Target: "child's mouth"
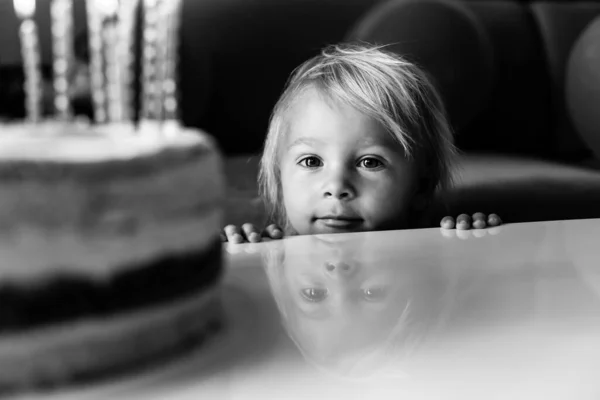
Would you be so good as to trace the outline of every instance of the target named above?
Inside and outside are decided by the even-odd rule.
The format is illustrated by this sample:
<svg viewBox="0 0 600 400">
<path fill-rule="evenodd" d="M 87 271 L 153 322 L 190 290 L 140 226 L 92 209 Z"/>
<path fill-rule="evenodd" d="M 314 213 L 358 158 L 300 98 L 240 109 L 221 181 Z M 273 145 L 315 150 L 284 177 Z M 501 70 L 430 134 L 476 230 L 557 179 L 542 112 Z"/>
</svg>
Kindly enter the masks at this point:
<svg viewBox="0 0 600 400">
<path fill-rule="evenodd" d="M 316 221 L 317 224 L 330 229 L 339 230 L 350 230 L 358 228 L 362 223 L 362 219 L 358 218 L 339 217 L 333 216 L 324 216 L 326 217 L 317 218 Z"/>
</svg>

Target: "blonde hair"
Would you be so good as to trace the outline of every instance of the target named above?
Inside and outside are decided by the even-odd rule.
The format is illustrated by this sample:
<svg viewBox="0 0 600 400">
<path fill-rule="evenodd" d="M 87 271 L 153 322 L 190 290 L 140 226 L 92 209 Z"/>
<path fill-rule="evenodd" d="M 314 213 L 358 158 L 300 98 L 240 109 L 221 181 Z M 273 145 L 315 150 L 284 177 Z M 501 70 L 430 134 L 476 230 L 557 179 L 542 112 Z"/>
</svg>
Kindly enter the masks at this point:
<svg viewBox="0 0 600 400">
<path fill-rule="evenodd" d="M 350 106 L 381 124 L 402 147 L 407 158 L 416 161 L 420 172 L 418 190 L 431 200 L 436 192 L 451 186 L 451 168 L 455 154 L 453 138 L 441 97 L 424 72 L 414 64 L 380 46 L 364 44 L 341 44 L 327 47 L 317 56 L 300 65 L 292 74 L 272 113 L 260 165 L 259 182 L 260 194 L 272 221 L 287 229 L 289 224 L 283 203 L 278 155 L 280 144 L 287 130 L 287 114 L 295 99 L 308 88 L 315 88 L 322 94 L 333 100 Z"/>
</svg>

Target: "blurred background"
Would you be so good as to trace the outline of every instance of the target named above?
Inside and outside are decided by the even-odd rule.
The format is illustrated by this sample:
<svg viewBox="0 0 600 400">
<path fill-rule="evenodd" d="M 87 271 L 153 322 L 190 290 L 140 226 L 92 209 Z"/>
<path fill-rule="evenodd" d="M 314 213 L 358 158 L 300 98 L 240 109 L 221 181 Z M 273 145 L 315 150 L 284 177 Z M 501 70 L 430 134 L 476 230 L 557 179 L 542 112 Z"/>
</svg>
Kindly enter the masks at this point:
<svg viewBox="0 0 600 400">
<path fill-rule="evenodd" d="M 600 1 L 455 0 L 183 0 L 179 57 L 181 117 L 184 123 L 214 135 L 227 158 L 226 166 L 232 205 L 228 219 L 233 223 L 259 218 L 260 212 L 245 206 L 255 199 L 257 162 L 268 125 L 270 113 L 291 71 L 326 45 L 342 41 L 355 40 L 384 44 L 427 69 L 443 96 L 462 156 L 460 167 L 456 169 L 457 187 L 439 203 L 439 214 L 481 211 L 499 213 L 505 221 L 513 222 L 600 217 Z M 0 116 L 15 118 L 23 117 L 23 97 L 17 20 L 10 0 L 0 0 Z M 79 80 L 77 112 L 90 114 L 86 101 L 86 51 L 85 0 L 74 0 L 76 46 L 82 69 L 71 74 L 73 80 Z M 49 20 L 49 0 L 38 0 L 35 19 L 39 28 L 45 76 L 50 80 L 51 50 Z"/>
</svg>

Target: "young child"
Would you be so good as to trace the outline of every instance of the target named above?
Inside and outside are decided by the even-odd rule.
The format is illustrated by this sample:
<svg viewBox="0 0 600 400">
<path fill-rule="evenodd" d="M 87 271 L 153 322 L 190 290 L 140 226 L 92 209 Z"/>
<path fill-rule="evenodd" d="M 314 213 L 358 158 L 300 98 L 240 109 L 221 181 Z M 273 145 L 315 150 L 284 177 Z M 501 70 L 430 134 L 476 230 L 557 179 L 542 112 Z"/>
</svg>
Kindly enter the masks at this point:
<svg viewBox="0 0 600 400">
<path fill-rule="evenodd" d="M 423 71 L 413 64 L 379 46 L 343 44 L 325 48 L 321 54 L 307 61 L 294 71 L 273 111 L 261 161 L 259 177 L 260 192 L 272 222 L 263 232 L 264 236 L 275 239 L 288 235 L 296 235 L 431 227 L 429 211 L 435 195 L 451 186 L 451 171 L 456 154 L 451 131 L 440 96 Z M 251 224 L 244 224 L 241 228 L 231 225 L 225 227 L 224 238 L 232 243 L 261 241 L 262 234 Z M 500 223 L 498 216 L 478 213 L 473 216 L 473 227 L 479 228 Z M 463 213 L 456 220 L 457 229 L 471 229 L 471 217 Z M 455 228 L 455 220 L 446 216 L 440 225 L 445 228 Z"/>
</svg>

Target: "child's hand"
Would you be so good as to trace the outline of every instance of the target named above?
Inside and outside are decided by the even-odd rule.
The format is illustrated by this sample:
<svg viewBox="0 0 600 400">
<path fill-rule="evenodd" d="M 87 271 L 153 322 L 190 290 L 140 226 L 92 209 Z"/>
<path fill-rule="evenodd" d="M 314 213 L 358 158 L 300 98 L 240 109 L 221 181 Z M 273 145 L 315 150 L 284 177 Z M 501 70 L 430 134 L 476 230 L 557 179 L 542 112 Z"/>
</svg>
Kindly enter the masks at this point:
<svg viewBox="0 0 600 400">
<path fill-rule="evenodd" d="M 487 216 L 484 214 L 479 212 L 470 216 L 467 214 L 462 214 L 457 217 L 456 222 L 452 216 L 447 216 L 442 219 L 440 224 L 442 228 L 447 229 L 469 230 L 470 229 L 482 229 L 488 227 L 493 227 L 501 225 L 502 222 L 499 216 L 495 214 L 490 214 Z"/>
<path fill-rule="evenodd" d="M 279 239 L 283 238 L 283 232 L 277 225 L 273 224 L 266 227 L 262 234 L 257 230 L 253 224 L 249 223 L 242 224 L 241 230 L 238 226 L 232 225 L 228 225 L 224 228 L 224 232 L 221 236 L 223 242 L 228 242 L 236 244 L 240 243 L 249 242 L 255 243 L 262 241 L 263 237 L 271 239 Z"/>
</svg>

